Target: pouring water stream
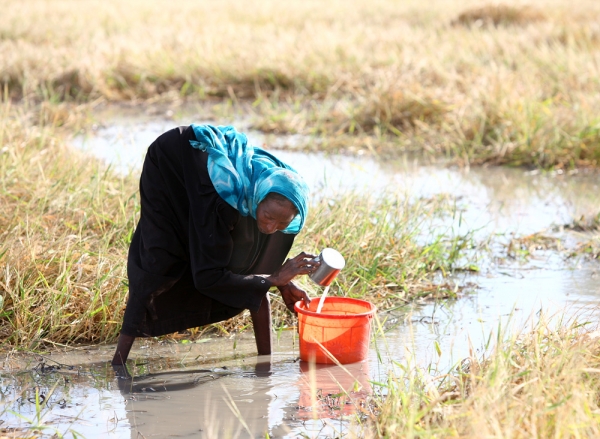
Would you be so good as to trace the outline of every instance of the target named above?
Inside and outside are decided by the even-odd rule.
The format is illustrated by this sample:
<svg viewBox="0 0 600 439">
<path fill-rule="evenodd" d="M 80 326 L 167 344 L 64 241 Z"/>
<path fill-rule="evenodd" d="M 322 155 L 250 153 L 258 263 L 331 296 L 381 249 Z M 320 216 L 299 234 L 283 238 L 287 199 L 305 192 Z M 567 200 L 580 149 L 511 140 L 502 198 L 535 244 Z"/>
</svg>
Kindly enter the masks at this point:
<svg viewBox="0 0 600 439">
<path fill-rule="evenodd" d="M 330 287 L 329 285 L 325 287 L 323 293 L 320 298 L 317 308 L 316 312 L 319 313 L 321 312 L 324 301 Z"/>
<path fill-rule="evenodd" d="M 320 314 L 325 299 L 329 290 L 329 286 L 340 271 L 345 265 L 345 261 L 342 255 L 338 251 L 331 248 L 326 248 L 314 259 L 320 263 L 316 271 L 312 272 L 309 276 L 317 285 L 325 287 L 322 295 L 319 301 L 316 312 Z"/>
</svg>

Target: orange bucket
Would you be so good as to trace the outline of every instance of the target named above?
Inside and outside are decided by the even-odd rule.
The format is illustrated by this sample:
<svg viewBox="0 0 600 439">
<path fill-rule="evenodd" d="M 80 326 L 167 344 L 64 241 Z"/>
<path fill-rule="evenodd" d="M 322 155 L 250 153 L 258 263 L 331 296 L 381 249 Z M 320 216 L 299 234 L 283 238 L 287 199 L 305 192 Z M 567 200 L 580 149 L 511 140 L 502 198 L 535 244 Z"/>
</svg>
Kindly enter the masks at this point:
<svg viewBox="0 0 600 439">
<path fill-rule="evenodd" d="M 321 364 L 332 364 L 336 363 L 327 355 L 326 350 L 341 364 L 346 364 L 361 361 L 367 358 L 369 349 L 371 321 L 376 310 L 375 306 L 369 302 L 357 299 L 336 297 L 326 297 L 320 314 L 316 312 L 319 300 L 312 300 L 307 310 L 302 301 L 297 302 L 294 307 L 298 315 L 298 324 L 300 343 L 300 358 L 304 361 L 314 361 Z"/>
</svg>

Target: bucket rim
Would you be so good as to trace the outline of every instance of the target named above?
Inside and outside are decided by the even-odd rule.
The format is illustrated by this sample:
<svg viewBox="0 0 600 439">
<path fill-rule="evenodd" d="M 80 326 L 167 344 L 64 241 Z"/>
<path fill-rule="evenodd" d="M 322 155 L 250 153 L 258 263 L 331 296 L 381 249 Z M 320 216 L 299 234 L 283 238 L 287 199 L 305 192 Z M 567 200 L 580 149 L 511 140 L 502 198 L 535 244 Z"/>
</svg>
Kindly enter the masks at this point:
<svg viewBox="0 0 600 439">
<path fill-rule="evenodd" d="M 294 305 L 295 312 L 308 316 L 321 318 L 352 319 L 362 317 L 367 317 L 372 318 L 377 309 L 376 306 L 370 302 L 365 300 L 345 297 L 328 297 L 324 300 L 331 302 L 360 302 L 364 304 L 367 304 L 370 310 L 363 313 L 351 314 L 325 314 L 319 313 L 305 309 L 303 301 L 297 301 Z M 316 301 L 320 299 L 312 299 Z"/>
</svg>

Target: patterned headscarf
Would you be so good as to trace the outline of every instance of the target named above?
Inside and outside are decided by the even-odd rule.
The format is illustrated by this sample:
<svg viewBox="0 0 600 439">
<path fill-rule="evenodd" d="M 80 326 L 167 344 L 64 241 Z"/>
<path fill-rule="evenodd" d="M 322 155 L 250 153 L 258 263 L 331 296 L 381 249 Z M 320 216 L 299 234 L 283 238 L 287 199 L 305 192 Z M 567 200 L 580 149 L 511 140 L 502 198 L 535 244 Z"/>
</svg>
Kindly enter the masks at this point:
<svg viewBox="0 0 600 439">
<path fill-rule="evenodd" d="M 249 145 L 245 134 L 237 132 L 233 126 L 192 125 L 197 141 L 189 140 L 192 147 L 208 152 L 208 173 L 217 192 L 225 201 L 240 212 L 244 216 L 250 215 L 256 219 L 256 208 L 269 192 L 279 193 L 291 201 L 298 211 L 297 215 L 283 232 L 297 234 L 304 225 L 308 211 L 307 202 L 309 189 L 304 180 L 294 169 L 263 149 Z"/>
</svg>

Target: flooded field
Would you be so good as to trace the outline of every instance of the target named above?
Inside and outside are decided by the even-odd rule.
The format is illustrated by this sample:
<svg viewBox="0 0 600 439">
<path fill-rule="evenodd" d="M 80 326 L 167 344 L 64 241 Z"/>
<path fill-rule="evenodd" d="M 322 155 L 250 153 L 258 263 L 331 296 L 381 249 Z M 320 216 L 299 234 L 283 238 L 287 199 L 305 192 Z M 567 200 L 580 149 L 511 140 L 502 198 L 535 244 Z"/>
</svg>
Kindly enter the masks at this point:
<svg viewBox="0 0 600 439">
<path fill-rule="evenodd" d="M 282 331 L 276 337 L 276 352 L 271 358 L 255 357 L 254 341 L 250 335 L 205 339 L 195 343 L 136 342 L 132 356 L 137 362 L 131 376 L 108 365 L 113 348 L 108 346 L 61 350 L 46 358 L 5 359 L 0 390 L 5 409 L 0 416 L 0 428 L 19 429 L 37 425 L 43 435 L 63 434 L 89 438 L 194 437 L 216 438 L 243 437 L 269 438 L 322 437 L 351 437 L 348 421 L 350 414 L 368 410 L 364 397 L 381 383 L 395 360 L 443 372 L 469 354 L 469 342 L 480 354 L 486 349 L 494 332 L 508 328 L 518 330 L 541 314 L 596 319 L 596 310 L 600 300 L 600 266 L 579 258 L 566 259 L 560 252 L 542 251 L 525 263 L 495 258 L 479 274 L 456 277 L 457 284 L 475 283 L 474 291 L 456 300 L 423 304 L 378 314 L 384 333 L 375 330 L 369 360 L 341 368 L 336 366 L 318 367 L 314 373 L 299 359 L 295 331 Z M 251 142 L 278 147 L 277 155 L 304 175 L 316 196 L 350 190 L 357 194 L 394 192 L 405 194 L 415 201 L 444 195 L 454 202 L 456 214 L 435 225 L 461 233 L 472 232 L 476 240 L 496 236 L 500 242 L 539 232 L 575 243 L 585 236 L 561 229 L 575 217 L 598 212 L 599 175 L 570 175 L 495 168 L 466 170 L 423 165 L 409 159 L 383 163 L 365 156 L 332 156 L 294 151 L 295 138 L 269 137 L 250 132 Z M 101 158 L 123 172 L 138 172 L 147 146 L 163 131 L 189 121 L 136 117 L 104 120 L 94 131 L 74 139 L 73 145 Z M 320 408 L 314 413 L 310 408 L 315 400 Z"/>
<path fill-rule="evenodd" d="M 420 164 L 417 160 L 407 158 L 381 162 L 365 155 L 351 156 L 298 152 L 293 150 L 300 140 L 294 136 L 266 136 L 258 132 L 248 131 L 241 125 L 239 129 L 247 133 L 251 143 L 275 151 L 276 155 L 296 168 L 307 181 L 316 197 L 325 192 L 330 195 L 343 191 L 354 191 L 366 193 L 378 193 L 389 192 L 405 194 L 415 199 L 446 195 L 455 199 L 458 213 L 455 225 L 463 230 L 502 234 L 511 233 L 526 234 L 544 231 L 551 227 L 568 223 L 574 216 L 596 214 L 599 206 L 600 175 L 566 174 L 562 172 L 545 172 L 495 167 L 487 168 L 455 169 Z M 147 147 L 157 136 L 169 129 L 190 123 L 189 119 L 177 120 L 149 115 L 137 114 L 117 118 L 111 115 L 93 130 L 74 139 L 76 146 L 102 159 L 121 172 L 139 172 Z M 196 123 L 213 123 L 215 122 L 192 119 Z"/>
<path fill-rule="evenodd" d="M 368 361 L 342 366 L 318 365 L 313 378 L 307 364 L 298 360 L 298 342 L 294 331 L 284 331 L 275 338 L 275 354 L 271 357 L 256 357 L 254 339 L 249 334 L 200 340 L 195 343 L 162 343 L 138 340 L 131 356 L 137 361 L 131 377 L 121 369 L 113 369 L 109 364 L 113 351 L 113 346 L 58 350 L 48 357 L 29 356 L 28 362 L 4 361 L 0 384 L 5 411 L 0 417 L 4 422 L 0 427 L 23 428 L 38 424 L 47 428 L 41 432 L 49 437 L 58 432 L 68 437 L 103 438 L 178 437 L 221 438 L 251 437 L 292 438 L 300 437 L 325 438 L 352 437 L 349 430 L 350 415 L 369 410 L 364 405 L 366 395 L 378 385 L 370 382 L 385 382 L 387 372 L 395 360 L 435 371 L 445 371 L 469 354 L 469 340 L 481 355 L 497 326 L 516 328 L 541 311 L 551 314 L 569 306 L 572 313 L 585 308 L 590 316 L 600 300 L 597 269 L 588 268 L 580 270 L 536 270 L 525 275 L 503 276 L 484 280 L 481 290 L 473 296 L 441 304 L 418 307 L 409 312 L 381 314 L 379 318 L 387 323 L 387 333 L 375 333 Z M 311 408 L 314 400 L 319 408 L 314 418 Z M 36 408 L 36 390 L 40 407 Z M 442 353 L 436 352 L 436 341 Z"/>
</svg>

